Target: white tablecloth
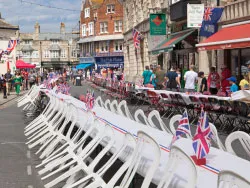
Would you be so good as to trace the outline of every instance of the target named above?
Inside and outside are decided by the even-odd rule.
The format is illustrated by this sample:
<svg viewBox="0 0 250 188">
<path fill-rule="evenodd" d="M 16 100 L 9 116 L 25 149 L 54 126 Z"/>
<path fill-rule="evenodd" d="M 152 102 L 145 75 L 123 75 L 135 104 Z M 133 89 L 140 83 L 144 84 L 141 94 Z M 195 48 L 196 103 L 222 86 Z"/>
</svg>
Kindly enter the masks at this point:
<svg viewBox="0 0 250 188">
<path fill-rule="evenodd" d="M 169 145 L 172 139 L 172 136 L 165 132 L 144 125 L 119 115 L 113 113 L 103 108 L 99 107 L 95 107 L 92 112 L 95 112 L 97 118 L 110 124 L 114 129 L 115 134 L 115 138 L 117 142 L 122 142 L 122 136 L 127 132 L 129 132 L 135 136 L 136 136 L 138 131 L 141 130 L 145 132 L 155 139 L 159 145 L 161 149 L 161 163 L 154 178 L 154 182 L 157 183 L 162 176 L 167 160 L 168 162 L 169 149 Z M 241 175 L 246 179 L 250 179 L 250 175 L 249 171 L 250 167 L 250 162 L 228 153 L 215 148 L 211 148 L 210 152 L 207 157 L 207 165 L 197 167 L 198 171 L 197 188 L 216 188 L 217 184 L 218 174 L 220 170 L 231 170 Z M 192 141 L 188 139 L 182 138 L 184 139 L 177 140 L 175 144 L 182 148 L 189 156 L 194 155 L 194 152 L 192 148 Z M 188 173 L 188 168 L 182 168 L 175 177 L 179 178 L 174 187 L 179 188 L 184 188 L 186 179 L 185 180 L 186 175 L 183 174 Z M 147 167 L 150 160 L 153 156 L 153 154 L 145 148 L 146 153 L 145 157 L 148 159 L 146 165 L 143 165 L 143 168 L 139 168 L 139 174 L 144 175 Z M 80 101 L 77 102 L 72 96 L 72 103 L 82 108 L 83 111 L 86 111 L 84 103 Z M 70 96 L 61 95 L 58 97 L 62 98 L 69 99 Z M 69 102 L 69 100 L 64 101 Z"/>
<path fill-rule="evenodd" d="M 234 100 L 250 100 L 250 90 L 242 90 L 232 93 L 231 97 L 233 101 Z"/>
</svg>

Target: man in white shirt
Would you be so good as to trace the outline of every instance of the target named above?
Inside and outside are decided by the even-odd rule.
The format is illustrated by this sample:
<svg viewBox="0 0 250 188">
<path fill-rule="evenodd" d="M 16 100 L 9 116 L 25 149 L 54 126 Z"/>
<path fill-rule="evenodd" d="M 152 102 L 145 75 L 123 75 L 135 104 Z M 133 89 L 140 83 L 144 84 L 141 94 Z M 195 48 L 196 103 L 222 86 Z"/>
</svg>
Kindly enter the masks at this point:
<svg viewBox="0 0 250 188">
<path fill-rule="evenodd" d="M 194 73 L 194 65 L 190 65 L 189 71 L 186 72 L 184 76 L 185 84 L 185 91 L 188 92 L 194 92 L 195 90 L 195 83 L 196 83 L 198 79 L 198 75 L 195 71 Z"/>
</svg>

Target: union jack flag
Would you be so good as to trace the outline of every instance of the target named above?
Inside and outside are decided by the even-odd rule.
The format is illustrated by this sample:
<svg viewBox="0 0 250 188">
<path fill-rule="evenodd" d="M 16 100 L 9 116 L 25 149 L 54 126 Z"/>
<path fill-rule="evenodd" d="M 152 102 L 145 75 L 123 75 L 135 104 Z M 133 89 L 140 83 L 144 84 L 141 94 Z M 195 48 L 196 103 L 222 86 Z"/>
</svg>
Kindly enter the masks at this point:
<svg viewBox="0 0 250 188">
<path fill-rule="evenodd" d="M 14 49 L 16 46 L 18 41 L 16 40 L 10 40 L 8 44 L 8 47 L 6 51 L 9 53 L 11 53 Z"/>
<path fill-rule="evenodd" d="M 171 145 L 177 140 L 183 136 L 184 135 L 191 137 L 190 125 L 189 123 L 188 114 L 186 110 L 185 111 L 182 116 L 183 117 L 179 120 L 179 124 L 175 134 L 173 137 Z"/>
<path fill-rule="evenodd" d="M 212 131 L 211 131 L 208 118 L 207 113 L 202 110 L 197 126 L 196 134 L 195 135 L 193 139 L 193 148 L 195 152 L 196 157 L 199 159 L 203 158 L 209 153 L 211 144 L 211 139 L 213 135 Z"/>
<path fill-rule="evenodd" d="M 133 39 L 135 48 L 140 48 L 141 33 L 134 28 L 133 29 Z"/>
<path fill-rule="evenodd" d="M 206 21 L 211 21 L 211 17 L 213 13 L 212 10 L 213 12 L 213 8 L 208 8 L 210 7 L 206 8 L 205 9 L 204 14 L 204 18 L 202 18 Z"/>
<path fill-rule="evenodd" d="M 89 91 L 86 96 L 86 101 L 87 99 L 86 106 L 88 110 L 92 110 L 94 106 L 94 102 L 95 100 L 94 96 L 94 92 L 92 92 L 92 95 Z"/>
</svg>

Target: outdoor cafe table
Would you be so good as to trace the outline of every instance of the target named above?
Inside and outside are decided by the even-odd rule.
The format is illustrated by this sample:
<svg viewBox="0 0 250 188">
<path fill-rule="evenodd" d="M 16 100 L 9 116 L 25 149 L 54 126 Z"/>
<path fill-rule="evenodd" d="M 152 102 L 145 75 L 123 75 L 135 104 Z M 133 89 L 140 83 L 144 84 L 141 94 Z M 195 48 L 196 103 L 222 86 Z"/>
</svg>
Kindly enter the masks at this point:
<svg viewBox="0 0 250 188">
<path fill-rule="evenodd" d="M 115 138 L 117 142 L 121 142 L 121 134 L 128 132 L 136 136 L 138 131 L 144 131 L 149 135 L 154 138 L 159 145 L 161 149 L 161 158 L 160 165 L 154 177 L 153 182 L 157 184 L 162 176 L 168 159 L 169 151 L 169 146 L 172 139 L 172 135 L 154 128 L 148 127 L 142 124 L 136 122 L 120 115 L 113 113 L 101 107 L 94 107 L 93 111 L 98 119 L 105 122 L 109 124 L 114 128 Z M 216 188 L 217 186 L 218 173 L 222 170 L 231 170 L 241 175 L 246 179 L 250 179 L 250 175 L 249 171 L 250 167 L 250 162 L 228 153 L 212 147 L 207 157 L 207 165 L 197 167 L 198 171 L 197 184 L 197 188 Z M 182 148 L 189 156 L 194 155 L 194 152 L 192 148 L 192 140 L 184 138 L 177 140 L 175 144 Z M 182 175 L 184 171 L 188 170 L 188 168 L 184 168 L 176 173 L 175 176 L 179 181 L 175 181 L 175 187 L 180 188 L 184 188 L 185 182 L 186 181 L 185 176 Z M 144 176 L 147 168 L 149 164 L 153 157 L 153 154 L 145 148 L 145 152 L 146 164 L 139 168 L 138 173 Z M 81 100 L 77 106 L 83 106 L 82 109 L 84 111 L 86 110 Z M 65 96 L 66 100 L 64 101 L 69 102 L 69 96 Z M 76 104 L 76 100 L 72 98 L 73 104 Z M 61 93 L 60 98 L 65 97 Z"/>
</svg>

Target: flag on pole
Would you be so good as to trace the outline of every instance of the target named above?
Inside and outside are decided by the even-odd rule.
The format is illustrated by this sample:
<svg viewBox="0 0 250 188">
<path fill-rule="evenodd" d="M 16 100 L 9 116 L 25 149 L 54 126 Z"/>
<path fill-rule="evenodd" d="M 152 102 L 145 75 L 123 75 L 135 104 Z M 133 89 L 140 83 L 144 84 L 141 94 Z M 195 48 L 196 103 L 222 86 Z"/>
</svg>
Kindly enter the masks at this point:
<svg viewBox="0 0 250 188">
<path fill-rule="evenodd" d="M 212 131 L 211 131 L 208 118 L 207 113 L 202 110 L 198 123 L 196 133 L 193 139 L 193 148 L 195 152 L 195 154 L 198 159 L 202 159 L 203 158 L 209 153 L 211 144 L 211 139 L 213 135 Z"/>
<path fill-rule="evenodd" d="M 16 40 L 10 40 L 8 44 L 8 46 L 7 50 L 6 50 L 9 55 L 12 51 L 13 51 L 16 46 L 18 41 Z"/>
<path fill-rule="evenodd" d="M 92 95 L 90 91 L 88 91 L 86 97 L 86 106 L 87 110 L 92 110 L 94 106 L 94 102 L 95 100 L 94 96 L 94 92 L 92 92 Z"/>
<path fill-rule="evenodd" d="M 188 114 L 186 110 L 185 110 L 183 114 L 181 119 L 179 120 L 179 124 L 176 130 L 176 132 L 174 136 L 173 137 L 171 144 L 172 145 L 173 143 L 184 135 L 189 136 L 187 137 L 191 137 L 190 125 L 189 123 Z"/>
<path fill-rule="evenodd" d="M 141 33 L 139 31 L 134 28 L 133 29 L 133 39 L 135 48 L 140 48 Z"/>
</svg>

